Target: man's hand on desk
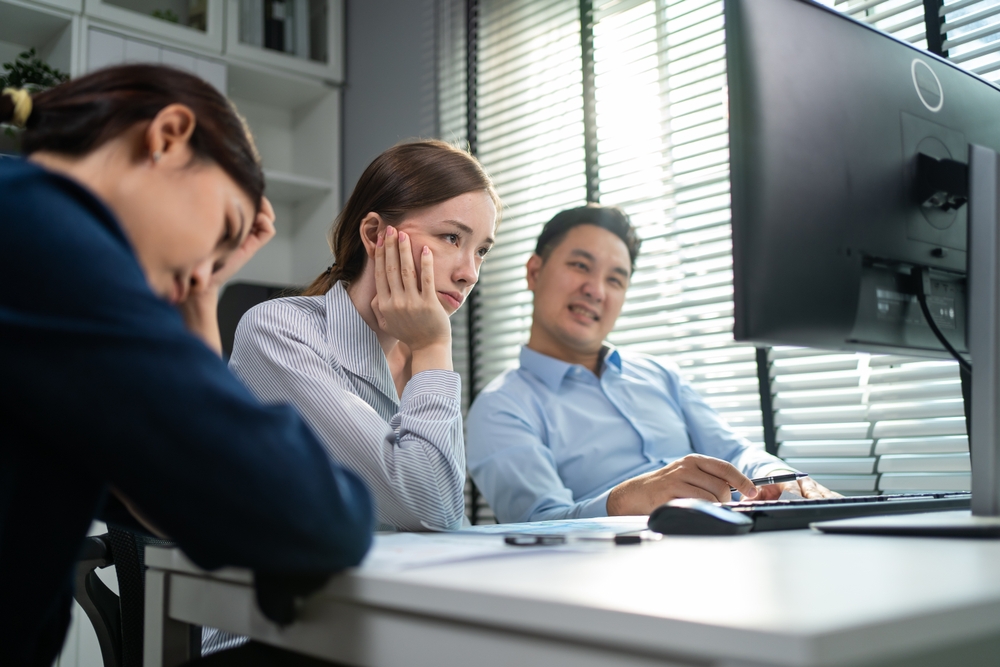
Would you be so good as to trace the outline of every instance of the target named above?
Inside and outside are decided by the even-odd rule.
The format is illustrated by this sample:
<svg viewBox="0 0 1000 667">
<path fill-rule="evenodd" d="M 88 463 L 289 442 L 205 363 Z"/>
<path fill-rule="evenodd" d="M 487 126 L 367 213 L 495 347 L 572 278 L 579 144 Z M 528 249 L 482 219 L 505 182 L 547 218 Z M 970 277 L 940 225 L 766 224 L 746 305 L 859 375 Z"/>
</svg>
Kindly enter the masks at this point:
<svg viewBox="0 0 1000 667">
<path fill-rule="evenodd" d="M 730 487 L 735 488 L 748 499 L 755 499 L 758 491 L 751 481 L 730 463 L 712 457 L 696 454 L 690 454 L 669 464 L 662 468 L 625 481 L 612 489 L 607 500 L 607 511 L 609 516 L 622 515 L 645 515 L 664 503 L 677 498 L 698 498 L 714 502 L 729 502 L 732 498 Z"/>
<path fill-rule="evenodd" d="M 830 498 L 843 497 L 839 493 L 829 490 L 809 477 L 805 477 L 798 480 L 777 484 L 765 485 L 758 488 L 758 496 L 754 498 L 744 498 L 748 500 L 777 500 L 784 491 L 807 498 Z"/>
</svg>

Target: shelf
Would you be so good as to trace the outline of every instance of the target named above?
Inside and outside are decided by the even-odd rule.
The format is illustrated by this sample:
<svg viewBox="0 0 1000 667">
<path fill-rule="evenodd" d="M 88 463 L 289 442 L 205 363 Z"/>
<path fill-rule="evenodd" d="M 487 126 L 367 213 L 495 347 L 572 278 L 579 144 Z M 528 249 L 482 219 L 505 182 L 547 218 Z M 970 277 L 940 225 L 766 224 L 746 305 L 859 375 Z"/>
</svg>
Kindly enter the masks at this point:
<svg viewBox="0 0 1000 667">
<path fill-rule="evenodd" d="M 83 12 L 83 0 L 33 0 L 37 3 L 54 7 L 78 14 Z"/>
<path fill-rule="evenodd" d="M 51 7 L 6 0 L 0 0 L 0 62 L 13 61 L 20 53 L 29 48 L 35 48 L 39 57 L 50 65 L 70 75 L 78 74 L 75 57 L 74 39 L 78 29 L 79 20 L 74 16 Z"/>
<path fill-rule="evenodd" d="M 297 175 L 279 171 L 264 169 L 266 184 L 265 194 L 273 202 L 293 205 L 317 196 L 329 195 L 333 188 L 333 184 L 328 181 L 310 177 Z"/>
<path fill-rule="evenodd" d="M 225 54 L 234 60 L 256 63 L 337 83 L 343 82 L 342 30 L 344 8 L 342 0 L 327 0 L 325 21 L 308 20 L 303 23 L 295 22 L 300 31 L 314 34 L 321 30 L 326 31 L 322 38 L 321 59 L 317 60 L 252 43 L 241 41 L 241 36 L 249 30 L 252 22 L 256 41 L 263 39 L 264 25 L 259 21 L 243 21 L 242 7 L 251 7 L 262 12 L 270 0 L 227 0 Z M 275 3 L 283 6 L 299 6 L 291 0 Z"/>
<path fill-rule="evenodd" d="M 153 17 L 151 13 L 153 7 L 168 6 L 179 1 L 157 3 L 146 0 L 85 0 L 84 12 L 87 16 L 98 20 L 144 33 L 160 42 L 165 42 L 197 48 L 207 53 L 218 54 L 222 53 L 224 13 L 224 0 L 207 0 L 204 30 Z M 180 15 L 179 10 L 173 13 Z"/>
<path fill-rule="evenodd" d="M 273 107 L 292 111 L 322 99 L 336 89 L 329 84 L 302 76 L 278 71 L 259 64 L 243 63 L 227 57 L 228 69 L 228 93 L 229 97 L 258 103 Z"/>
<path fill-rule="evenodd" d="M 49 11 L 47 7 L 30 7 L 20 3 L 0 1 L 0 9 L 2 9 L 2 20 L 0 20 L 0 41 L 23 46 L 34 46 L 37 50 L 42 45 L 60 37 L 64 30 L 72 25 L 72 17 L 55 11 Z"/>
</svg>

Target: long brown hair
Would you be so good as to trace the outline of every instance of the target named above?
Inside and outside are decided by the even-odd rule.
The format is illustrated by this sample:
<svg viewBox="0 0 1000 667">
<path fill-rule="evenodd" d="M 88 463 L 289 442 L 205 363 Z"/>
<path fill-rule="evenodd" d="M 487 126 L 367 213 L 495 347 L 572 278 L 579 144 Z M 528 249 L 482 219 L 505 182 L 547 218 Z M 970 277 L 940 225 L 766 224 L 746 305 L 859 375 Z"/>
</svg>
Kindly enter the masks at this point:
<svg viewBox="0 0 1000 667">
<path fill-rule="evenodd" d="M 398 144 L 380 154 L 364 171 L 347 202 L 331 228 L 328 239 L 335 258 L 335 264 L 315 279 L 303 293 L 306 297 L 326 294 L 339 281 L 350 283 L 363 272 L 368 254 L 361 239 L 360 222 L 371 212 L 377 213 L 389 224 L 397 223 L 407 212 L 435 205 L 469 192 L 486 191 L 493 200 L 499 215 L 500 203 L 490 179 L 476 159 L 469 154 L 442 141 L 424 140 Z"/>
<path fill-rule="evenodd" d="M 264 179 L 259 157 L 246 124 L 223 95 L 210 85 L 194 75 L 166 66 L 137 64 L 106 68 L 67 82 L 32 96 L 32 108 L 21 137 L 21 148 L 24 155 L 45 150 L 68 156 L 83 156 L 124 133 L 138 123 L 151 120 L 166 106 L 177 102 L 190 108 L 196 117 L 196 125 L 189 143 L 196 159 L 214 163 L 224 170 L 258 207 L 264 190 Z M 0 95 L 0 124 L 14 118 L 15 106 L 11 95 Z"/>
</svg>

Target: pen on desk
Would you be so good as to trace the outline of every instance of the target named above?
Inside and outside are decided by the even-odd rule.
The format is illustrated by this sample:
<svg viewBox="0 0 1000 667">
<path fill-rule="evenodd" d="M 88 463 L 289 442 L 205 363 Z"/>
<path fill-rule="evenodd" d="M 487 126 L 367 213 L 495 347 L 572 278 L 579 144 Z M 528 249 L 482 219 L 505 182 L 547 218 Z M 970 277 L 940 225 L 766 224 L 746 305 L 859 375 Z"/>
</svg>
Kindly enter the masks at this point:
<svg viewBox="0 0 1000 667">
<path fill-rule="evenodd" d="M 546 546 L 561 545 L 573 542 L 608 542 L 617 545 L 626 545 L 639 544 L 643 541 L 654 541 L 659 540 L 661 536 L 646 530 L 633 533 L 624 533 L 611 535 L 581 534 L 513 534 L 504 536 L 504 543 L 513 546 Z"/>
<path fill-rule="evenodd" d="M 795 472 L 797 473 L 791 473 L 764 477 L 754 478 L 750 480 L 755 486 L 759 486 L 794 481 L 809 476 L 808 473 Z M 732 492 L 737 490 L 736 488 L 730 487 Z"/>
</svg>

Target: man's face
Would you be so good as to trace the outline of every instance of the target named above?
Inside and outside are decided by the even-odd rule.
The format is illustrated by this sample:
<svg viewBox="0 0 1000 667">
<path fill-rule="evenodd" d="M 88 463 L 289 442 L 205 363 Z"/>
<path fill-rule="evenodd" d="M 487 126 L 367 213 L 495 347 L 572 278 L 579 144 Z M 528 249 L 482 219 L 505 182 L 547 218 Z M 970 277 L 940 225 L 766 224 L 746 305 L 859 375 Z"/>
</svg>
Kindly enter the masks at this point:
<svg viewBox="0 0 1000 667">
<path fill-rule="evenodd" d="M 532 346 L 549 355 L 564 358 L 568 353 L 588 354 L 597 352 L 614 325 L 622 307 L 630 276 L 630 256 L 626 245 L 617 235 L 594 225 L 584 224 L 572 228 L 544 260 L 536 254 L 527 263 L 527 279 L 529 288 L 534 294 Z"/>
</svg>

